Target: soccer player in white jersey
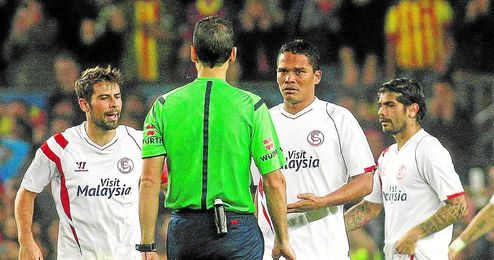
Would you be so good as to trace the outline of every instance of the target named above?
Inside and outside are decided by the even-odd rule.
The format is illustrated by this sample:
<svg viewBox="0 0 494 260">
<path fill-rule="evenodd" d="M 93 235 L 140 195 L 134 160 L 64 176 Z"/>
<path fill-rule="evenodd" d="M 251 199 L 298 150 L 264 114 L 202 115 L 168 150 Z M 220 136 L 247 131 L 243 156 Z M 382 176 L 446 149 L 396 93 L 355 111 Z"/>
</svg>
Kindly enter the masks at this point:
<svg viewBox="0 0 494 260">
<path fill-rule="evenodd" d="M 349 259 L 349 248 L 343 218 L 343 204 L 360 199 L 372 191 L 372 173 L 375 168 L 375 163 L 365 136 L 356 119 L 347 109 L 318 99 L 315 95 L 315 87 L 321 80 L 322 72 L 320 68 L 318 51 L 310 44 L 303 40 L 294 40 L 283 45 L 279 51 L 277 63 L 277 79 L 284 103 L 274 106 L 270 111 L 287 163 L 281 170 L 286 179 L 290 243 L 299 259 Z M 264 259 L 271 259 L 270 253 L 274 237 L 272 226 L 266 210 L 265 197 L 260 183 L 257 196 L 258 200 L 259 223 L 265 239 L 265 248 Z"/>
<path fill-rule="evenodd" d="M 421 85 L 409 79 L 397 79 L 386 83 L 379 89 L 378 113 L 383 132 L 392 135 L 396 142 L 382 152 L 378 161 L 378 168 L 374 177 L 374 185 L 372 193 L 345 213 L 345 219 L 347 231 L 351 231 L 360 227 L 374 218 L 384 209 L 385 215 L 385 241 L 384 252 L 386 260 L 409 259 L 425 259 L 444 260 L 448 259 L 448 245 L 452 237 L 452 224 L 461 218 L 466 214 L 466 205 L 463 189 L 458 176 L 453 166 L 450 155 L 437 139 L 429 134 L 420 125 L 426 111 L 425 100 Z"/>
<path fill-rule="evenodd" d="M 15 202 L 15 210 L 20 246 L 19 259 L 42 259 L 43 257 L 31 231 L 34 199 L 47 185 L 51 185 L 51 189 L 60 221 L 58 237 L 57 259 L 139 259 L 140 255 L 133 247 L 140 239 L 138 208 L 138 185 L 142 165 L 141 154 L 142 132 L 129 127 L 118 124 L 122 105 L 120 86 L 122 82 L 121 72 L 109 65 L 107 68 L 95 67 L 83 72 L 75 85 L 79 106 L 85 112 L 87 120 L 80 125 L 72 127 L 51 137 L 38 149 L 34 158 L 24 177 Z"/>
<path fill-rule="evenodd" d="M 466 246 L 475 241 L 485 234 L 490 231 L 494 228 L 494 193 L 490 199 L 489 203 L 483 207 L 477 215 L 473 219 L 462 233 L 450 244 L 449 249 L 449 259 L 453 260 L 457 258 L 457 257 Z"/>
</svg>

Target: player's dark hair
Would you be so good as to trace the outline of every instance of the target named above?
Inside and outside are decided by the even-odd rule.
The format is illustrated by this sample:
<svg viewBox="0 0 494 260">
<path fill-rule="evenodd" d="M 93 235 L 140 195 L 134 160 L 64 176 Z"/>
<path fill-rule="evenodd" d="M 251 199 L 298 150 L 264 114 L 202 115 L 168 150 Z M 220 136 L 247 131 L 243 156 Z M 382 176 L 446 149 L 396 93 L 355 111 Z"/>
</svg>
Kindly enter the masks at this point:
<svg viewBox="0 0 494 260">
<path fill-rule="evenodd" d="M 211 17 L 206 17 L 197 22 L 194 29 L 193 38 L 193 44 L 199 61 L 206 64 L 211 68 L 215 66 L 224 64 L 229 58 L 234 45 L 234 37 L 233 28 L 231 22 L 223 18 L 216 16 L 209 16 Z"/>
<path fill-rule="evenodd" d="M 118 85 L 118 86 L 122 86 L 123 80 L 120 70 L 109 65 L 105 68 L 97 66 L 92 68 L 87 69 L 83 72 L 81 74 L 80 78 L 76 81 L 75 86 L 76 93 L 78 98 L 81 98 L 89 102 L 94 91 L 94 87 L 97 83 L 104 82 L 114 83 Z"/>
<path fill-rule="evenodd" d="M 289 52 L 295 54 L 300 54 L 304 55 L 308 58 L 309 62 L 315 71 L 320 70 L 320 55 L 317 49 L 311 44 L 309 42 L 302 39 L 296 39 L 294 40 L 283 44 L 278 53 L 278 57 L 277 57 L 279 60 L 280 55 L 286 52 Z"/>
<path fill-rule="evenodd" d="M 379 94 L 382 94 L 386 92 L 393 92 L 399 94 L 396 98 L 398 102 L 408 106 L 414 103 L 418 104 L 419 108 L 417 120 L 420 124 L 426 113 L 426 107 L 425 98 L 423 92 L 423 87 L 417 82 L 411 79 L 405 78 L 401 78 L 399 79 L 395 79 L 388 82 L 384 83 L 378 91 Z"/>
</svg>

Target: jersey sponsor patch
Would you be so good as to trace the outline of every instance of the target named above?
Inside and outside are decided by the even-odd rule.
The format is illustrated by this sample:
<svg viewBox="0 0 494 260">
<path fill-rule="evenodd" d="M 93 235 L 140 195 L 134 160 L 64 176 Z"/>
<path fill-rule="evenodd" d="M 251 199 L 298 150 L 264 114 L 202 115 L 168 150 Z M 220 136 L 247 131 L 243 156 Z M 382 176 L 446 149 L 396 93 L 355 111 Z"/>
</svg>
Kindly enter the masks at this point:
<svg viewBox="0 0 494 260">
<path fill-rule="evenodd" d="M 287 163 L 281 168 L 285 169 L 289 169 L 293 170 L 298 171 L 301 169 L 312 168 L 318 168 L 320 162 L 319 158 L 315 158 L 312 156 L 308 156 L 306 151 L 302 150 L 292 150 L 287 152 L 288 156 L 287 158 L 286 156 L 286 161 Z"/>
<path fill-rule="evenodd" d="M 132 187 L 127 187 L 127 185 L 120 182 L 120 179 L 116 178 L 112 179 L 113 178 L 100 178 L 100 184 L 95 186 L 85 185 L 77 185 L 77 191 L 76 196 L 93 197 L 107 197 L 107 199 L 117 196 L 122 196 L 131 194 Z"/>
</svg>

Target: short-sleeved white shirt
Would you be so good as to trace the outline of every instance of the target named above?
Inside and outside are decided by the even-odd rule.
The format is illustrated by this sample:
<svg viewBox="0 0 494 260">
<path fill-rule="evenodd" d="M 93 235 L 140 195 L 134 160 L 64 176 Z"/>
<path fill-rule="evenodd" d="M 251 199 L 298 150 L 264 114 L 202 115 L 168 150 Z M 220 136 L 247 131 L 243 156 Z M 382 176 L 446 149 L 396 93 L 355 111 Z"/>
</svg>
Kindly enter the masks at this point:
<svg viewBox="0 0 494 260">
<path fill-rule="evenodd" d="M 46 186 L 50 184 L 58 215 L 60 219 L 58 241 L 57 259 L 140 259 L 140 254 L 135 249 L 135 244 L 140 242 L 138 210 L 138 184 L 142 169 L 142 160 L 140 156 L 142 141 L 142 132 L 126 126 L 119 126 L 116 130 L 116 135 L 107 145 L 100 146 L 91 141 L 86 132 L 85 123 L 73 127 L 51 137 L 38 149 L 34 158 L 23 179 L 21 187 L 33 192 L 40 193 Z"/>
<path fill-rule="evenodd" d="M 443 205 L 445 200 L 463 195 L 464 191 L 458 175 L 455 170 L 449 153 L 436 138 L 432 136 L 422 129 L 411 137 L 399 151 L 396 143 L 383 151 L 378 161 L 378 168 L 374 177 L 374 185 L 373 192 L 364 199 L 376 203 L 383 203 L 385 214 L 385 249 L 386 259 L 403 259 L 396 255 L 392 258 L 395 243 L 403 235 L 413 227 L 424 221 L 434 214 Z M 425 256 L 429 259 L 447 259 L 448 245 L 452 236 L 452 224 L 450 226 L 425 238 L 418 241 L 416 250 L 417 260 L 419 255 Z"/>
<path fill-rule="evenodd" d="M 338 189 L 347 183 L 349 178 L 375 169 L 375 163 L 364 133 L 353 115 L 345 108 L 316 99 L 313 103 L 295 115 L 290 114 L 283 109 L 283 103 L 270 110 L 287 163 L 281 170 L 286 179 L 287 203 L 298 202 L 297 195 L 301 193 L 312 193 L 318 196 L 324 196 Z M 343 205 L 311 211 L 304 213 L 288 213 L 290 241 L 298 259 L 349 259 L 349 249 L 343 216 Z M 258 200 L 259 223 L 265 238 L 265 252 L 264 259 L 271 259 L 271 253 L 274 240 L 274 236 L 267 211 L 264 195 L 260 184 Z"/>
</svg>

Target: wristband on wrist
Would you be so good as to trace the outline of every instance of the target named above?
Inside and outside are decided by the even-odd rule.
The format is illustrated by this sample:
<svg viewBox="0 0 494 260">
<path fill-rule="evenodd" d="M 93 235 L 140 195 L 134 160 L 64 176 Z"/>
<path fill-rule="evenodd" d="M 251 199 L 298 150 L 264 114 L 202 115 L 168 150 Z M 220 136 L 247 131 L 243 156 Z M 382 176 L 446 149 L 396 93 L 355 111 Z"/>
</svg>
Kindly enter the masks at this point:
<svg viewBox="0 0 494 260">
<path fill-rule="evenodd" d="M 460 238 L 455 239 L 450 245 L 450 248 L 455 251 L 458 252 L 460 252 L 466 245 L 466 243 Z"/>
<path fill-rule="evenodd" d="M 135 245 L 135 249 L 140 252 L 156 252 L 156 245 L 154 242 L 150 244 L 137 244 Z"/>
</svg>

